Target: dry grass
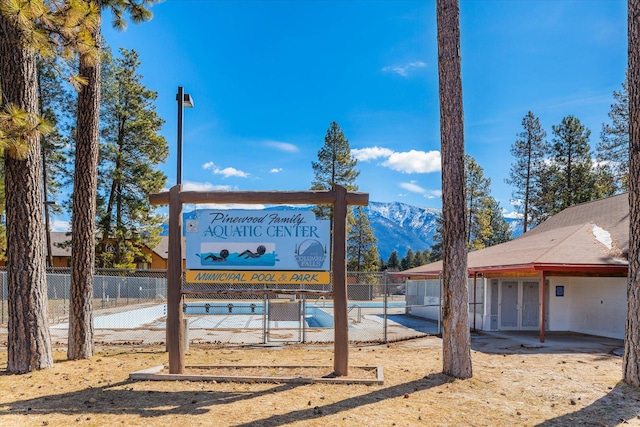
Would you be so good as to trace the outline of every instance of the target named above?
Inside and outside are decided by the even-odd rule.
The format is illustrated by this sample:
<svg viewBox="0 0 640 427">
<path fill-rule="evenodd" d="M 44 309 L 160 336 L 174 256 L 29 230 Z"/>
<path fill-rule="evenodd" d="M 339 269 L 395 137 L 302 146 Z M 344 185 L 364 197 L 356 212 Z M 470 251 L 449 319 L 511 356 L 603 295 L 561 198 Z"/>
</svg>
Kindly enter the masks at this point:
<svg viewBox="0 0 640 427">
<path fill-rule="evenodd" d="M 562 353 L 547 352 L 543 349 L 526 349 L 499 355 L 473 351 L 474 378 L 467 380 L 454 380 L 442 374 L 441 339 L 425 338 L 408 342 L 350 348 L 349 365 L 383 366 L 385 385 L 299 384 L 129 381 L 128 376 L 132 372 L 167 362 L 168 358 L 161 348 L 150 348 L 140 351 L 104 350 L 90 360 L 65 361 L 65 352 L 55 352 L 56 363 L 52 369 L 19 376 L 0 371 L 0 426 L 104 426 L 108 425 L 147 426 L 380 426 L 571 426 L 575 425 L 610 426 L 621 424 L 640 425 L 640 390 L 621 383 L 621 358 L 612 354 Z M 186 360 L 188 364 L 227 365 L 332 365 L 333 348 L 328 346 L 290 345 L 282 348 L 235 347 L 191 348 Z M 6 350 L 0 353 L 0 366 L 6 366 Z"/>
</svg>

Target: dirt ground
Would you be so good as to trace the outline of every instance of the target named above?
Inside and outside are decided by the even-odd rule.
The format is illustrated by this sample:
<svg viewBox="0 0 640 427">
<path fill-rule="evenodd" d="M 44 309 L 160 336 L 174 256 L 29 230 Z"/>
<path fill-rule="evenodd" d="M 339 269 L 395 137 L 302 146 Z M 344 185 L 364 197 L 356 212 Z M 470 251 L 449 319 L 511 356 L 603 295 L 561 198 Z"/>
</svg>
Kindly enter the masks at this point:
<svg viewBox="0 0 640 427">
<path fill-rule="evenodd" d="M 614 354 L 614 345 L 534 345 L 480 336 L 472 340 L 473 379 L 455 380 L 442 374 L 442 342 L 436 336 L 383 345 L 353 345 L 349 351 L 349 366 L 382 366 L 384 385 L 196 382 L 158 382 L 129 380 L 129 373 L 169 362 L 163 348 L 151 347 L 135 350 L 113 348 L 101 350 L 90 360 L 67 361 L 64 349 L 56 350 L 54 368 L 22 375 L 10 375 L 0 369 L 0 426 L 252 426 L 591 426 L 640 425 L 640 390 L 621 382 L 621 357 Z M 280 347 L 241 346 L 231 347 L 192 347 L 186 357 L 186 364 L 230 365 L 333 365 L 333 346 L 287 345 Z M 6 367 L 7 352 L 0 349 L 0 367 Z"/>
</svg>

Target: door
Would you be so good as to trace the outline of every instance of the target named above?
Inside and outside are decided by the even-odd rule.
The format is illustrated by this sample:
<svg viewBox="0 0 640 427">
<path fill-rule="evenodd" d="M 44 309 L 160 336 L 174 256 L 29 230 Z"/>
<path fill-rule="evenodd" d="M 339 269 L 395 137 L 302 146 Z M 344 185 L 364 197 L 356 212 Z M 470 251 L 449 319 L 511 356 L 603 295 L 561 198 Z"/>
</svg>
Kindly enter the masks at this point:
<svg viewBox="0 0 640 427">
<path fill-rule="evenodd" d="M 490 317 L 490 330 L 499 330 L 499 283 L 498 279 L 491 279 L 491 286 L 490 290 L 491 294 Z"/>
<path fill-rule="evenodd" d="M 539 294 L 539 282 L 532 280 L 502 280 L 500 288 L 500 329 L 505 330 L 522 330 L 529 329 L 536 330 L 539 326 L 540 301 Z"/>
<path fill-rule="evenodd" d="M 518 281 L 502 281 L 501 310 L 501 328 L 507 328 L 509 329 L 518 328 L 518 312 L 519 306 L 518 302 L 519 296 L 519 290 Z"/>
<path fill-rule="evenodd" d="M 522 320 L 521 325 L 523 329 L 530 328 L 535 329 L 539 327 L 539 310 L 540 306 L 539 291 L 539 282 L 535 281 L 524 281 L 522 284 Z"/>
</svg>

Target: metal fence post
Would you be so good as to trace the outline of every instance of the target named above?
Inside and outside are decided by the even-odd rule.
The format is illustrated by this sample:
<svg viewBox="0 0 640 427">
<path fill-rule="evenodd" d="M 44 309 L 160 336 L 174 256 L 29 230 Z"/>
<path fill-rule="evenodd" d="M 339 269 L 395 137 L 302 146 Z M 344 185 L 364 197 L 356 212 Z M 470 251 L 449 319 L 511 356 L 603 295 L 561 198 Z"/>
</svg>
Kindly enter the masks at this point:
<svg viewBox="0 0 640 427">
<path fill-rule="evenodd" d="M 261 343 L 266 344 L 267 342 L 267 313 L 268 309 L 267 302 L 267 293 L 263 294 L 263 342 Z"/>
<path fill-rule="evenodd" d="M 439 273 L 439 294 L 440 292 L 439 299 L 439 303 L 438 301 L 439 306 L 438 325 L 438 334 L 442 333 L 441 329 L 442 309 L 442 290 L 443 292 L 442 285 L 443 287 L 442 278 L 442 273 Z"/>
<path fill-rule="evenodd" d="M 302 294 L 302 343 L 306 343 L 306 296 Z"/>
<path fill-rule="evenodd" d="M 388 274 L 386 270 L 384 272 L 384 289 L 383 320 L 383 342 L 386 343 L 388 342 L 387 337 L 388 320 L 387 316 L 388 302 L 388 295 L 389 291 L 388 282 Z"/>
</svg>

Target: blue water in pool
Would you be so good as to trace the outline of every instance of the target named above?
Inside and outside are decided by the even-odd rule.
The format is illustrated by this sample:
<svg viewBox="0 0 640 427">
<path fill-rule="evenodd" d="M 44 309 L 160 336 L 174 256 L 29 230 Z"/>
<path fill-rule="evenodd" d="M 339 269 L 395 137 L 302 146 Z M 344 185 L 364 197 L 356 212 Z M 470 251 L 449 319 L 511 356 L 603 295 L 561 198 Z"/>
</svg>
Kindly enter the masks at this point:
<svg viewBox="0 0 640 427">
<path fill-rule="evenodd" d="M 183 311 L 185 314 L 196 315 L 261 315 L 264 313 L 264 306 L 260 303 L 235 303 L 192 302 L 183 304 Z M 334 320 L 332 315 L 321 309 L 324 308 L 333 308 L 333 302 L 326 303 L 310 304 L 306 305 L 305 321 L 309 327 L 322 328 L 330 328 L 334 327 Z M 349 305 L 349 308 L 356 306 L 364 308 L 381 308 L 384 306 L 382 302 L 357 302 Z M 388 307 L 404 307 L 406 302 L 388 302 Z"/>
</svg>

